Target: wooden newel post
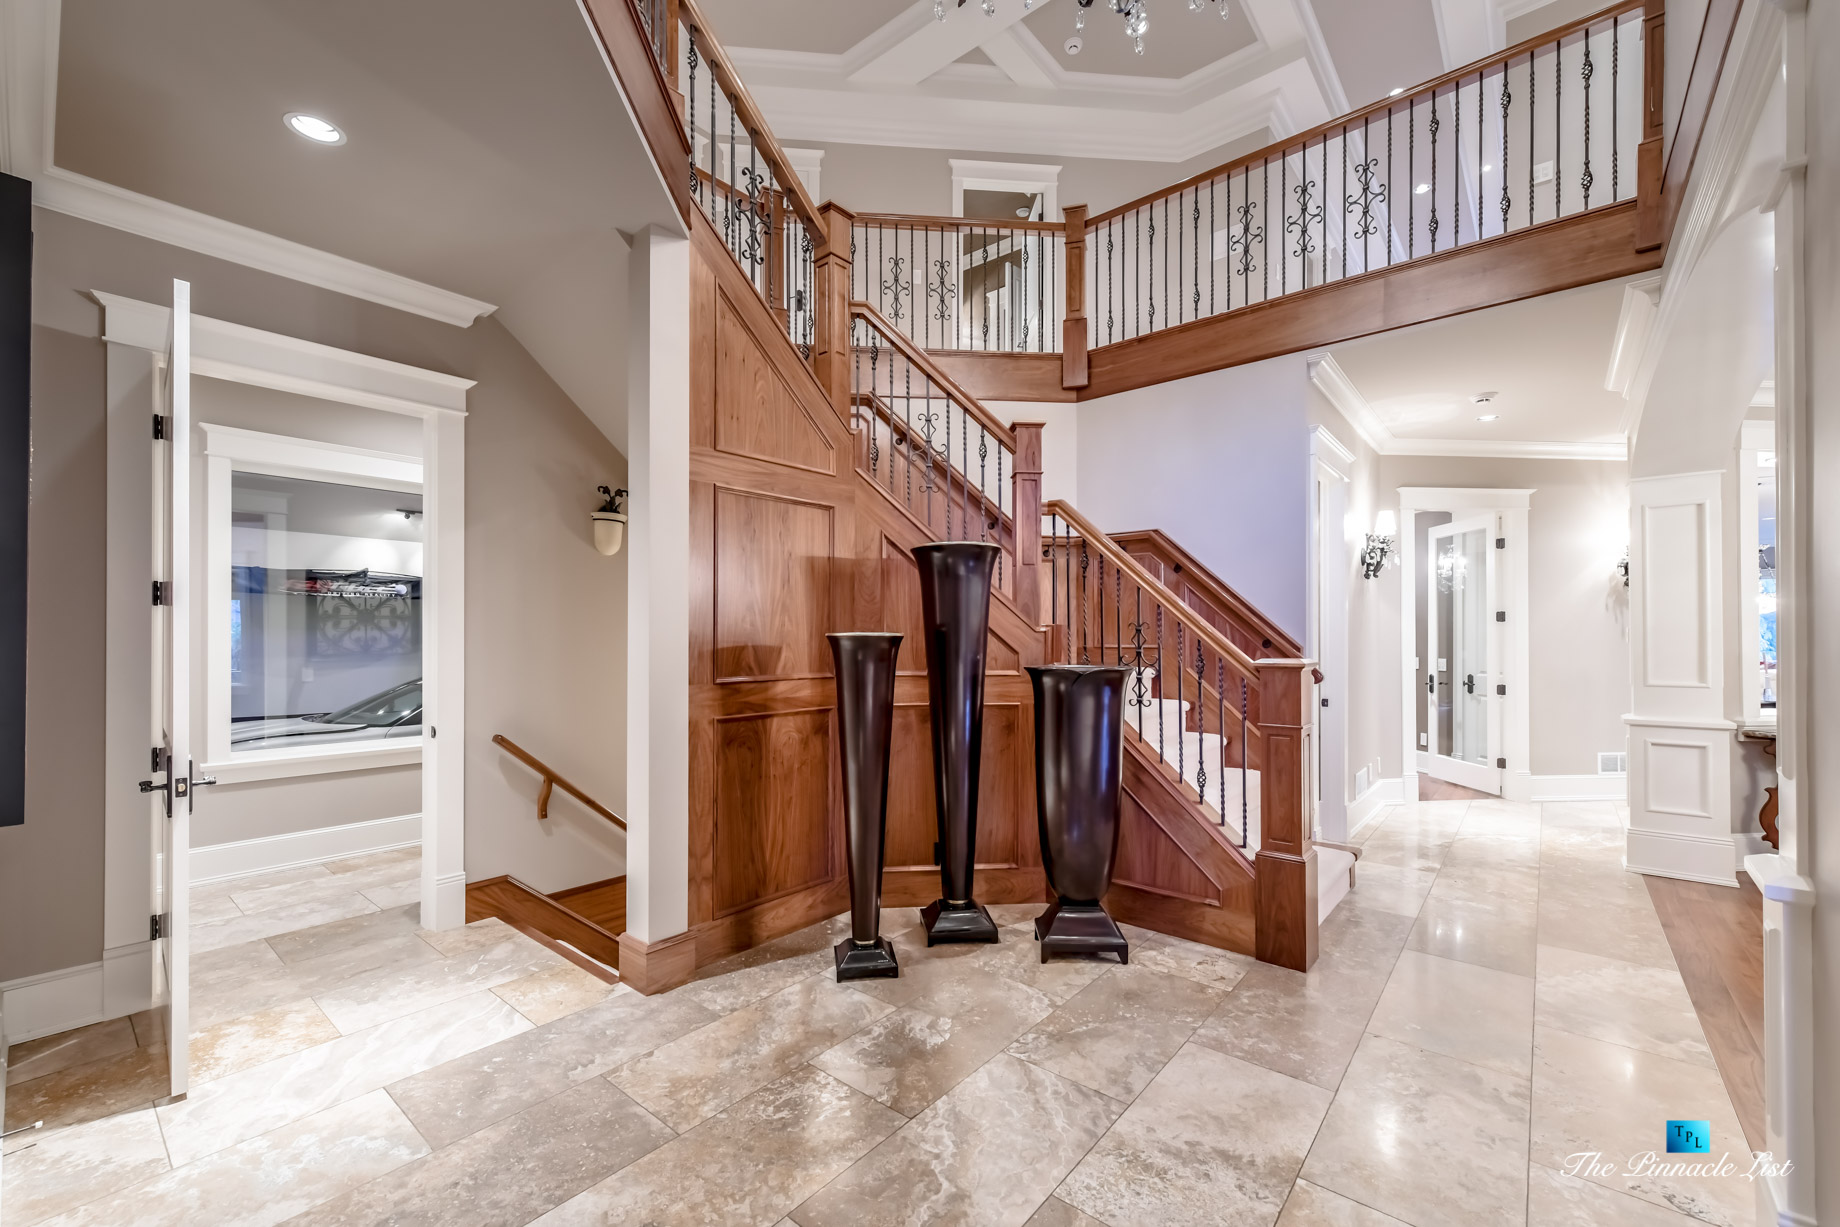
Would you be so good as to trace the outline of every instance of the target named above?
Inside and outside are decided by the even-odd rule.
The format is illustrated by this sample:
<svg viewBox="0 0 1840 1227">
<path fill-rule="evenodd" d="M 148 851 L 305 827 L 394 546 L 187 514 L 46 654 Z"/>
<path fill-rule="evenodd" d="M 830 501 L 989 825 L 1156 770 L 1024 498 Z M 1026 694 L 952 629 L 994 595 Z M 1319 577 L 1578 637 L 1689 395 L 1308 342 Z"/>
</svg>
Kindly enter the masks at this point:
<svg viewBox="0 0 1840 1227">
<path fill-rule="evenodd" d="M 1087 206 L 1078 205 L 1065 208 L 1066 305 L 1062 331 L 1062 385 L 1064 389 L 1086 388 L 1090 381 L 1088 355 L 1088 325 L 1086 311 L 1086 265 L 1085 261 Z"/>
<path fill-rule="evenodd" d="M 1042 422 L 1015 422 L 1012 427 L 1016 443 L 1013 502 L 1017 608 L 1033 626 L 1041 623 L 1041 530 Z"/>
<path fill-rule="evenodd" d="M 1663 144 L 1665 64 L 1665 0 L 1648 0 L 1644 12 L 1643 130 L 1637 151 L 1637 187 L 1636 250 L 1647 251 L 1660 247 L 1662 240 L 1665 163 Z"/>
<path fill-rule="evenodd" d="M 850 423 L 851 372 L 850 319 L 851 283 L 851 231 L 855 214 L 828 201 L 818 209 L 824 232 L 813 237 L 820 243 L 815 256 L 815 286 L 817 322 L 813 366 L 835 412 L 846 425 Z"/>
<path fill-rule="evenodd" d="M 1311 837 L 1313 822 L 1309 776 L 1311 721 L 1307 707 L 1311 694 L 1308 662 L 1295 660 L 1259 661 L 1260 730 L 1263 742 L 1261 770 L 1262 841 L 1255 863 L 1257 878 L 1256 953 L 1259 960 L 1306 972 L 1318 957 L 1317 860 Z"/>
</svg>

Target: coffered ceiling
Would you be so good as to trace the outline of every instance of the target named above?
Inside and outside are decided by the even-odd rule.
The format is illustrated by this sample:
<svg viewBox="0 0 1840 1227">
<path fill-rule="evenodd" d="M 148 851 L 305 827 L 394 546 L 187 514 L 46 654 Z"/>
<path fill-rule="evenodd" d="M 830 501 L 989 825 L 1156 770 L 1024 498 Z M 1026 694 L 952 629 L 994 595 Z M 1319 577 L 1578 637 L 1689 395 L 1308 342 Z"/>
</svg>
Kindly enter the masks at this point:
<svg viewBox="0 0 1840 1227">
<path fill-rule="evenodd" d="M 737 64 L 780 139 L 1172 162 L 1188 160 L 1254 132 L 1297 132 L 1504 46 L 1506 16 L 1524 12 L 1528 0 L 1229 0 L 1224 21 L 1217 0 L 1151 0 L 1144 55 L 1135 54 L 1121 18 L 1102 0 L 1087 9 L 1078 54 L 1067 51 L 1080 10 L 1074 0 L 994 0 L 988 15 L 981 0 L 948 1 L 945 21 L 934 20 L 932 0 L 701 0 L 702 12 Z"/>
</svg>

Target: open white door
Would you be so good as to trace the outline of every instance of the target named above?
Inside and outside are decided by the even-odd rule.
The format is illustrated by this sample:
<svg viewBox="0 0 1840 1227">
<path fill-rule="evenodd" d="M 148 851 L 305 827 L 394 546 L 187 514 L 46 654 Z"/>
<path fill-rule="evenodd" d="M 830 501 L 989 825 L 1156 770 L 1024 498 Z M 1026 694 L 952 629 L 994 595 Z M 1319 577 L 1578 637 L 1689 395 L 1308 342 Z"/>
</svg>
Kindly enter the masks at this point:
<svg viewBox="0 0 1840 1227">
<path fill-rule="evenodd" d="M 1428 533 L 1429 565 L 1426 569 L 1427 681 L 1426 704 L 1429 747 L 1419 755 L 1419 769 L 1445 781 L 1497 795 L 1501 795 L 1499 686 L 1502 673 L 1497 611 L 1496 523 L 1492 513 L 1461 517 Z"/>
<path fill-rule="evenodd" d="M 141 790 L 152 795 L 153 999 L 162 1015 L 170 1060 L 170 1096 L 183 1097 L 188 1090 L 189 1044 L 188 971 L 189 955 L 189 826 L 193 788 L 216 781 L 193 778 L 191 687 L 192 576 L 191 571 L 191 328 L 189 283 L 175 279 L 169 336 L 158 384 L 157 411 L 162 420 L 153 445 L 153 565 L 152 644 L 154 708 L 151 745 L 159 747 L 156 779 L 141 782 Z"/>
</svg>

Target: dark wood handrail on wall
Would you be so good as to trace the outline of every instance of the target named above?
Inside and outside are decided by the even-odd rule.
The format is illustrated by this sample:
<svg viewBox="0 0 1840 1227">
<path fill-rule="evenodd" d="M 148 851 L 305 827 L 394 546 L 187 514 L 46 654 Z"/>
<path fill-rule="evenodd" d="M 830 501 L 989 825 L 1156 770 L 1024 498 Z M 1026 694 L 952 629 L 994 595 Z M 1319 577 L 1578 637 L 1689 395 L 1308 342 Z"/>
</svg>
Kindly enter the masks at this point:
<svg viewBox="0 0 1840 1227">
<path fill-rule="evenodd" d="M 591 798 L 583 791 L 533 755 L 502 735 L 494 735 L 492 741 L 539 774 L 542 784 L 537 801 L 537 818 L 542 821 L 548 817 L 548 803 L 554 788 L 559 787 L 592 811 L 625 831 L 627 823 L 613 812 Z"/>
</svg>

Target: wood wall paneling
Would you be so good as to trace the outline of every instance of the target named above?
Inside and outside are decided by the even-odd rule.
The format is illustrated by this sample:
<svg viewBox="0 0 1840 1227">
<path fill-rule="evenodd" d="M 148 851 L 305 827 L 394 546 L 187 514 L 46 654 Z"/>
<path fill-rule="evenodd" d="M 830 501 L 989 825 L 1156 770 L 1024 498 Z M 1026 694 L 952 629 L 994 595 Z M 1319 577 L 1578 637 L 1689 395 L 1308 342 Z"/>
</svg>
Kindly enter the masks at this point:
<svg viewBox="0 0 1840 1227">
<path fill-rule="evenodd" d="M 725 294 L 717 302 L 713 443 L 716 450 L 831 475 L 837 470 L 837 451 L 815 414 L 824 412 L 821 406 L 808 406 L 774 367 Z"/>
<path fill-rule="evenodd" d="M 837 914 L 848 905 L 829 655 L 825 633 L 850 628 L 856 596 L 854 482 L 848 427 L 830 408 L 825 391 L 700 213 L 693 217 L 691 439 L 690 935 L 681 947 L 655 942 L 673 980 L 682 961 L 701 965 Z"/>
<path fill-rule="evenodd" d="M 822 885 L 836 875 L 840 858 L 834 844 L 831 816 L 838 802 L 833 795 L 832 708 L 723 717 L 717 721 L 716 746 L 719 768 L 713 836 L 714 868 L 713 911 L 718 918 L 808 887 Z"/>
<path fill-rule="evenodd" d="M 831 656 L 824 636 L 832 627 L 835 539 L 833 507 L 779 496 L 715 487 L 713 538 L 714 677 L 717 682 L 769 678 L 806 678 L 829 674 Z"/>
</svg>

